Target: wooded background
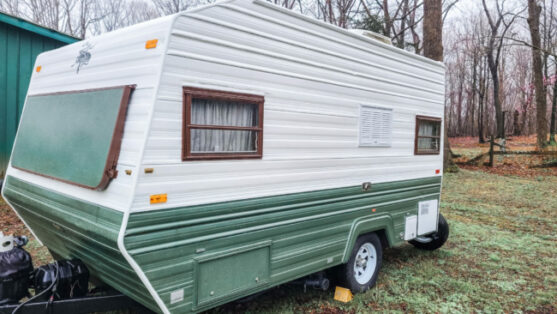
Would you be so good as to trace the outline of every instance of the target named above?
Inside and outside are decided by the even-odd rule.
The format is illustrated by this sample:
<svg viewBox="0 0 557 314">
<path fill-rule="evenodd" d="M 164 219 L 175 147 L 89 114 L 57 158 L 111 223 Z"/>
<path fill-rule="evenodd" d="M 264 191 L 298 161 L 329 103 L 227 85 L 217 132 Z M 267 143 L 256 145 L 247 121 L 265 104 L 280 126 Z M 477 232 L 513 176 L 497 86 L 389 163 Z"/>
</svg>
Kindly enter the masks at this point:
<svg viewBox="0 0 557 314">
<path fill-rule="evenodd" d="M 359 28 L 378 32 L 390 38 L 395 46 L 436 59 L 437 54 L 443 55 L 443 48 L 432 43 L 442 38 L 446 70 L 446 123 L 448 136 L 476 136 L 481 143 L 492 134 L 499 138 L 511 135 L 528 135 L 537 133 L 538 147 L 542 148 L 555 139 L 557 106 L 557 16 L 554 0 L 313 0 L 271 0 L 275 4 L 344 28 Z M 0 10 L 10 14 L 28 19 L 44 26 L 82 38 L 88 37 L 201 5 L 211 3 L 215 0 L 0 0 Z M 428 15 L 428 6 L 433 14 Z"/>
</svg>

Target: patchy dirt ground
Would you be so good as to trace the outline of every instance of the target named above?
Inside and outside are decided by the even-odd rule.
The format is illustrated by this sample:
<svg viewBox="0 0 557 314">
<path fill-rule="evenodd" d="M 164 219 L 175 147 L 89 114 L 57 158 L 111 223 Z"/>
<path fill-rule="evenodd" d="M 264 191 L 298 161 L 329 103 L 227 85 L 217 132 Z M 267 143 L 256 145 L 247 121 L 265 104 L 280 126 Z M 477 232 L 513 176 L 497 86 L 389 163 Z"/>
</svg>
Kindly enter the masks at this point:
<svg viewBox="0 0 557 314">
<path fill-rule="evenodd" d="M 29 237 L 30 241 L 25 248 L 30 252 L 33 258 L 33 262 L 36 267 L 52 261 L 51 257 L 46 248 L 40 245 L 13 211 L 8 206 L 0 195 L 0 229 L 4 234 L 11 235 L 11 234 L 20 236 L 24 235 Z"/>
<path fill-rule="evenodd" d="M 469 161 L 482 154 L 489 152 L 490 143 L 479 144 L 477 138 L 469 137 L 462 137 L 460 138 L 450 138 L 451 148 L 454 153 L 460 157 L 454 159 L 460 168 L 477 171 L 482 171 L 495 174 L 527 177 L 534 178 L 545 176 L 557 176 L 557 166 L 551 167 L 544 167 L 544 165 L 557 162 L 557 146 L 551 146 L 546 149 L 549 152 L 554 153 L 554 155 L 516 154 L 500 155 L 495 155 L 494 160 L 495 167 L 488 167 L 487 164 L 489 157 L 487 156 L 470 165 Z M 506 145 L 509 152 L 532 152 L 536 150 L 536 136 L 530 136 L 528 137 L 516 137 L 508 139 Z M 500 150 L 496 147 L 496 151 Z"/>
<path fill-rule="evenodd" d="M 272 289 L 266 293 L 247 302 L 230 304 L 214 309 L 211 313 L 243 312 L 248 313 L 368 313 L 372 311 L 402 313 L 557 313 L 557 176 L 520 176 L 508 174 L 501 175 L 479 171 L 462 170 L 458 174 L 445 174 L 441 210 L 449 222 L 452 232 L 446 245 L 435 252 L 422 252 L 408 245 L 385 250 L 383 265 L 376 287 L 362 294 L 357 294 L 352 302 L 345 304 L 333 300 L 333 290 L 326 292 L 311 290 L 304 292 L 302 287 L 287 285 Z M 30 235 L 17 217 L 0 200 L 0 227 L 4 232 Z M 37 265 L 49 260 L 49 254 L 33 240 L 29 246 Z"/>
</svg>

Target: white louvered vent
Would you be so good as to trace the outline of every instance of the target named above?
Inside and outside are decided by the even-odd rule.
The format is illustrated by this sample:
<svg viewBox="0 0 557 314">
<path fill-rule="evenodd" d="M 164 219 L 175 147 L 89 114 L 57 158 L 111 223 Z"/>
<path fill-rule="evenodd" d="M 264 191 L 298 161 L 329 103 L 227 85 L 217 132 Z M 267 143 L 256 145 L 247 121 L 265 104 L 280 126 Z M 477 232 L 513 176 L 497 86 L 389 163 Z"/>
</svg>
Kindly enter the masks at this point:
<svg viewBox="0 0 557 314">
<path fill-rule="evenodd" d="M 380 108 L 362 105 L 360 109 L 359 134 L 359 145 L 365 147 L 391 147 L 392 129 L 392 109 Z"/>
</svg>

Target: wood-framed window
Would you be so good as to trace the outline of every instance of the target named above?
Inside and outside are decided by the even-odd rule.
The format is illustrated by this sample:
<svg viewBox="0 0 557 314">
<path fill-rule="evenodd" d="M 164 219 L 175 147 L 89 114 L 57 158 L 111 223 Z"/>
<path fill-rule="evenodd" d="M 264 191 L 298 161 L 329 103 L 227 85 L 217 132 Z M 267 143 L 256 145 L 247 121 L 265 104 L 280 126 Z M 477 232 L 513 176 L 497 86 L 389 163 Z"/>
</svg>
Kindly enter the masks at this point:
<svg viewBox="0 0 557 314">
<path fill-rule="evenodd" d="M 415 149 L 414 151 L 415 155 L 436 155 L 440 153 L 441 133 L 441 125 L 442 119 L 433 117 L 421 116 L 416 116 L 415 143 Z"/>
<path fill-rule="evenodd" d="M 204 89 L 189 87 L 183 87 L 183 119 L 182 160 L 227 159 L 262 158 L 264 96 Z"/>
</svg>

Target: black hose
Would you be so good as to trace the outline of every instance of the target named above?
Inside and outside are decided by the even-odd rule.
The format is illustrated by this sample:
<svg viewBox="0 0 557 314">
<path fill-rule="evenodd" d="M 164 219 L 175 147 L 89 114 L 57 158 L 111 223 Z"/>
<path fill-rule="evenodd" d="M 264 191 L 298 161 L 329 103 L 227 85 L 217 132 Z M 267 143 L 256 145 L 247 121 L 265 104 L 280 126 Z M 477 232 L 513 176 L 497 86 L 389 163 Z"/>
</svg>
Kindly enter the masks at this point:
<svg viewBox="0 0 557 314">
<path fill-rule="evenodd" d="M 58 280 L 59 274 L 59 266 L 57 260 L 54 264 L 56 269 L 55 277 L 51 284 L 50 284 L 48 288 L 37 294 L 31 298 L 20 304 L 13 310 L 12 314 L 16 314 L 19 310 L 21 308 L 26 304 L 32 301 L 37 299 L 42 296 L 49 291 L 51 291 L 54 286 Z"/>
</svg>

